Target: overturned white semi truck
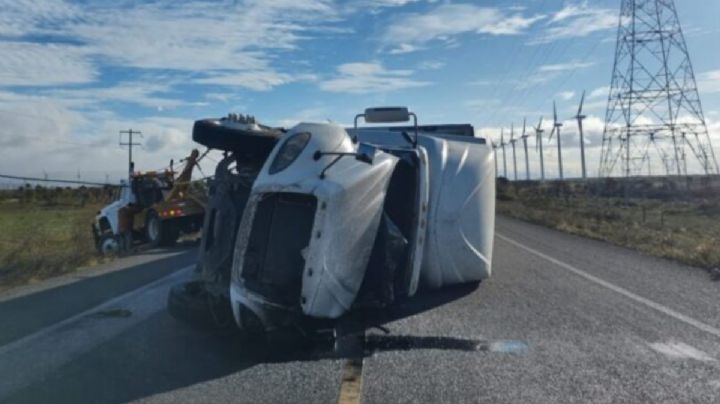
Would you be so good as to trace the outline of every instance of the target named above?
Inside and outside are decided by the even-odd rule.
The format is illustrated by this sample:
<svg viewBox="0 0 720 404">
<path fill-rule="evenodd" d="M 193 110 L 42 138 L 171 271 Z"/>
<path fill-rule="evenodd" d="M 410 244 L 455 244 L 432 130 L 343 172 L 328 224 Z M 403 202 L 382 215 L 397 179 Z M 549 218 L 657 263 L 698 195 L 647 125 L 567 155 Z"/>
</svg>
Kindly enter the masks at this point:
<svg viewBox="0 0 720 404">
<path fill-rule="evenodd" d="M 331 326 L 363 309 L 385 310 L 422 291 L 465 283 L 477 283 L 491 275 L 495 209 L 495 177 L 493 153 L 484 140 L 476 137 L 471 125 L 418 126 L 416 116 L 405 107 L 371 108 L 356 117 L 354 129 L 330 123 L 302 123 L 288 130 L 258 125 L 252 117 L 230 115 L 226 118 L 197 121 L 192 136 L 197 143 L 225 151 L 225 158 L 219 163 L 210 190 L 196 279 L 173 289 L 169 297 L 169 309 L 175 317 L 193 322 L 220 325 L 234 322 L 240 329 L 257 334 L 299 327 L 309 332 L 320 325 Z M 372 125 L 414 121 L 412 126 L 357 127 L 360 119 Z"/>
</svg>

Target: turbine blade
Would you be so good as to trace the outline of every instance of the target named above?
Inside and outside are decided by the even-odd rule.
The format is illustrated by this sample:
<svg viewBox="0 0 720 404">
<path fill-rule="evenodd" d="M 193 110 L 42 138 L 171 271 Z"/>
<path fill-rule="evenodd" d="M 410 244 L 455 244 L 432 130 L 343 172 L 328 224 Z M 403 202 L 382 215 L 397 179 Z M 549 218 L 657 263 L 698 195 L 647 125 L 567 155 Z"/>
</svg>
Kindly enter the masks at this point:
<svg viewBox="0 0 720 404">
<path fill-rule="evenodd" d="M 584 89 L 581 99 L 581 100 L 578 111 L 578 116 L 581 116 L 584 104 L 585 97 L 586 93 Z"/>
</svg>

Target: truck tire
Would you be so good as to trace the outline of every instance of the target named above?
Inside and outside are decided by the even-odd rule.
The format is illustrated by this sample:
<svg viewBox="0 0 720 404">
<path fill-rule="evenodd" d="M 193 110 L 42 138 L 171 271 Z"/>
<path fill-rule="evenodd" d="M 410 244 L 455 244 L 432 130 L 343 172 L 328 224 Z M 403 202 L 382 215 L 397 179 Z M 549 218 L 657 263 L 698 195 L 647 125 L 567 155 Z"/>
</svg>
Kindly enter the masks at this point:
<svg viewBox="0 0 720 404">
<path fill-rule="evenodd" d="M 159 215 L 155 210 L 151 210 L 146 214 L 145 227 L 145 234 L 147 242 L 150 247 L 165 246 L 175 243 L 179 235 L 179 230 L 173 221 L 169 220 L 162 221 Z"/>
<path fill-rule="evenodd" d="M 98 251 L 101 255 L 111 255 L 118 254 L 121 250 L 122 244 L 118 238 L 112 234 L 103 234 L 98 240 L 96 247 Z"/>
<path fill-rule="evenodd" d="M 242 151 L 249 154 L 266 156 L 270 154 L 275 145 L 282 134 L 280 131 L 270 129 L 264 130 L 252 130 L 242 129 L 228 125 L 226 121 L 218 119 L 206 119 L 195 121 L 192 136 L 194 141 L 208 147 L 225 151 Z"/>
</svg>

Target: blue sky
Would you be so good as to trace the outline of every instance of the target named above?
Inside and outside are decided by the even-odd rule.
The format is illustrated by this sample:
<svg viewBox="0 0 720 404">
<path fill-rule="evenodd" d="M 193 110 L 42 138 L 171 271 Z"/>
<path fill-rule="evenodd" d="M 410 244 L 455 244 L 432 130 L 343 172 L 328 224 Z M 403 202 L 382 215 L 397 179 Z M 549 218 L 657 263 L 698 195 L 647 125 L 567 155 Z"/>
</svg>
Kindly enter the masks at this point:
<svg viewBox="0 0 720 404">
<path fill-rule="evenodd" d="M 135 153 L 139 169 L 163 167 L 170 158 L 179 158 L 192 147 L 190 135 L 192 120 L 235 112 L 250 113 L 269 124 L 289 126 L 302 120 L 348 123 L 363 108 L 374 105 L 407 105 L 418 114 L 422 123 L 472 123 L 483 136 L 497 137 L 501 128 L 521 125 L 524 115 L 535 125 L 540 115 L 551 116 L 553 99 L 557 100 L 561 117 L 567 119 L 568 172 L 577 176 L 575 127 L 571 120 L 582 90 L 588 90 L 587 125 L 591 143 L 589 153 L 591 171 L 595 169 L 612 64 L 620 0 L 437 1 L 409 0 L 373 0 L 362 2 L 343 2 L 327 0 L 289 0 L 220 2 L 0 0 L 0 115 L 2 119 L 0 172 L 37 175 L 43 172 L 74 177 L 79 169 L 85 179 L 104 179 L 106 173 L 114 178 L 124 172 L 126 152 L 117 146 L 118 131 L 131 127 L 143 131 L 143 148 Z M 685 0 L 676 3 L 691 52 L 706 115 L 717 147 L 720 142 L 720 53 L 716 52 L 720 31 L 720 1 Z"/>
</svg>

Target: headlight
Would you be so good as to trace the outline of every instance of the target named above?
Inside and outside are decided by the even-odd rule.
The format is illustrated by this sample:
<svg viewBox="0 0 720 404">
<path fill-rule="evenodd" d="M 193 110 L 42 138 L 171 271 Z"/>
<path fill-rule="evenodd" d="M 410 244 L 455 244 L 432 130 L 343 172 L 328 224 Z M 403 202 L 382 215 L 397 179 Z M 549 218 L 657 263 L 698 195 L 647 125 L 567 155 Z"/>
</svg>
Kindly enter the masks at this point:
<svg viewBox="0 0 720 404">
<path fill-rule="evenodd" d="M 285 169 L 294 162 L 294 161 L 306 146 L 309 141 L 311 136 L 310 133 L 304 132 L 302 133 L 298 133 L 293 135 L 285 141 L 276 155 L 269 168 L 269 174 L 275 174 Z"/>
</svg>

